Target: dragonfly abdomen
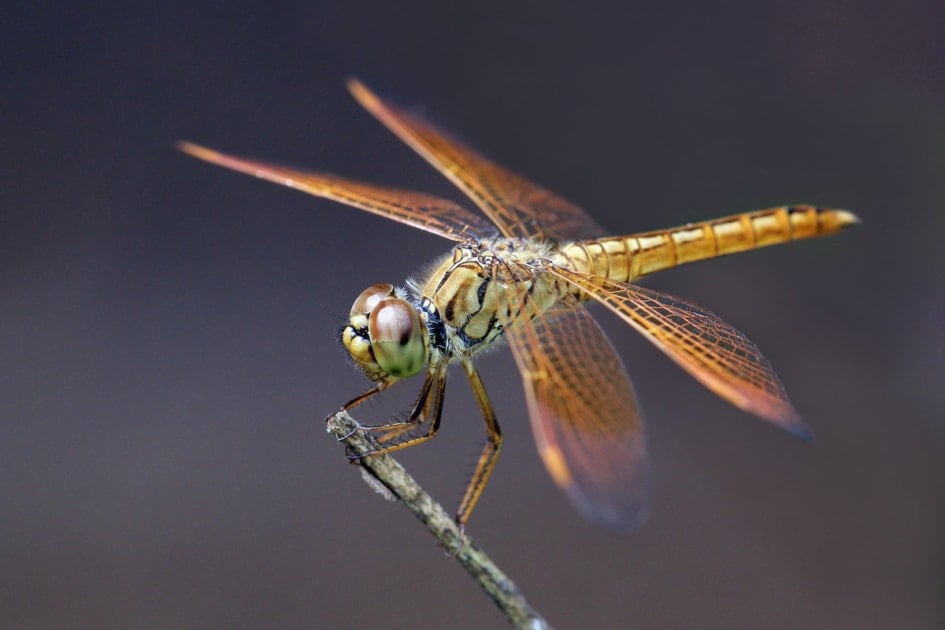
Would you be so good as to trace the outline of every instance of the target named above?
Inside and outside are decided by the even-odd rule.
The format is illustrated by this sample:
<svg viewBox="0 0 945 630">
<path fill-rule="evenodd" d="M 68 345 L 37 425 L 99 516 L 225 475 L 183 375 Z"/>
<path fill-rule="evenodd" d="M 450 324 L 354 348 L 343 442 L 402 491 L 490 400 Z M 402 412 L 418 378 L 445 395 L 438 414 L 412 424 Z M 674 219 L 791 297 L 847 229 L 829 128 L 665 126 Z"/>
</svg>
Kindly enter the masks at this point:
<svg viewBox="0 0 945 630">
<path fill-rule="evenodd" d="M 845 210 L 822 209 L 808 205 L 784 206 L 726 217 L 663 230 L 577 242 L 563 248 L 563 252 L 575 269 L 621 282 L 630 281 L 653 272 L 682 264 L 792 241 L 831 234 L 858 222 L 856 216 Z"/>
</svg>

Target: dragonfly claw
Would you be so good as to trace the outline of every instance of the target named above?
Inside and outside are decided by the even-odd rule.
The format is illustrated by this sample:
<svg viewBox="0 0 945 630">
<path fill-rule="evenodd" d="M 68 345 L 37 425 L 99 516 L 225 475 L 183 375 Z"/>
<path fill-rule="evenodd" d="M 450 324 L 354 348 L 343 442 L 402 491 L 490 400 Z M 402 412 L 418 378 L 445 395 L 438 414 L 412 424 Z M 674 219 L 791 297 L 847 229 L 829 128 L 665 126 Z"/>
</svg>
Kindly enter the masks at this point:
<svg viewBox="0 0 945 630">
<path fill-rule="evenodd" d="M 364 428 L 360 426 L 356 426 L 342 436 L 336 438 L 338 442 L 343 442 L 359 431 Z"/>
<path fill-rule="evenodd" d="M 363 458 L 368 456 L 372 453 L 359 454 L 355 453 L 350 447 L 346 449 L 346 457 L 350 464 L 356 465 L 360 465 Z"/>
<path fill-rule="evenodd" d="M 458 536 L 452 549 L 449 549 L 449 554 L 454 558 L 459 556 L 463 549 L 469 542 L 468 538 L 465 531 L 465 523 L 461 523 L 457 521 L 456 523 L 458 531 Z"/>
</svg>

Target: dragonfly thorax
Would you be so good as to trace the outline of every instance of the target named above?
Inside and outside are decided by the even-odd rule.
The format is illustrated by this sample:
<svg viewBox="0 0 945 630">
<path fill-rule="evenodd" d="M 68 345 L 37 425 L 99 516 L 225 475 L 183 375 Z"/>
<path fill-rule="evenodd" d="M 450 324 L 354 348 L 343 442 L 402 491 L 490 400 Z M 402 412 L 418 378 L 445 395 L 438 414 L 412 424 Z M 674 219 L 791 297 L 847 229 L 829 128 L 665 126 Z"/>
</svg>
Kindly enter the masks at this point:
<svg viewBox="0 0 945 630">
<path fill-rule="evenodd" d="M 546 311 L 564 296 L 562 289 L 551 277 L 543 273 L 543 266 L 549 262 L 549 246 L 543 243 L 517 238 L 499 238 L 476 242 L 464 243 L 428 267 L 424 277 L 411 279 L 409 286 L 420 298 L 420 310 L 431 334 L 433 347 L 442 351 L 452 359 L 467 357 L 490 347 L 503 336 L 506 326 L 522 318 L 529 319 Z"/>
<path fill-rule="evenodd" d="M 381 283 L 373 285 L 361 293 L 352 305 L 348 324 L 342 329 L 341 336 L 342 343 L 356 364 L 369 379 L 376 381 L 405 378 L 415 375 L 422 370 L 425 364 L 428 350 L 428 337 L 427 330 L 415 306 L 407 299 L 404 292 L 390 284 Z"/>
</svg>

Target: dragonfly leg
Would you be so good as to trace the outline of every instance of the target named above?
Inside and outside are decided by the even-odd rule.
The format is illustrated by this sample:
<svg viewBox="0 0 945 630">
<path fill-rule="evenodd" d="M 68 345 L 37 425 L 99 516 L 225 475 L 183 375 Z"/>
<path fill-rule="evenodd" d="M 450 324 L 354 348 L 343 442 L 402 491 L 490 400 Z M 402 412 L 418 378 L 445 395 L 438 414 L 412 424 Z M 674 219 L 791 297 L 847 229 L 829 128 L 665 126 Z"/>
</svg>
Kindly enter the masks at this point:
<svg viewBox="0 0 945 630">
<path fill-rule="evenodd" d="M 480 456 L 473 474 L 463 498 L 456 512 L 455 520 L 461 531 L 464 531 L 465 525 L 473 509 L 479 500 L 498 459 L 502 444 L 503 438 L 493 407 L 481 380 L 471 361 L 464 361 L 463 364 L 473 392 L 482 413 L 486 429 L 487 441 Z"/>
<path fill-rule="evenodd" d="M 359 405 L 365 401 L 388 388 L 394 381 L 380 381 L 375 386 L 359 395 L 341 407 L 346 412 Z M 344 441 L 354 433 L 358 431 L 370 428 L 359 424 L 347 434 L 336 439 L 340 442 Z M 326 422 L 334 416 L 331 415 L 326 418 Z"/>
<path fill-rule="evenodd" d="M 440 426 L 446 381 L 444 369 L 431 369 L 428 373 L 415 406 L 409 417 L 405 420 L 383 425 L 363 428 L 377 434 L 377 439 L 380 444 L 378 449 L 364 456 L 388 453 L 422 443 L 434 437 Z M 415 435 L 409 435 L 399 441 L 391 443 L 421 427 L 425 428 L 423 432 Z"/>
<path fill-rule="evenodd" d="M 384 432 L 400 429 L 400 432 L 416 427 L 420 423 L 415 416 L 419 415 L 415 412 L 407 420 L 399 420 L 379 425 L 367 425 L 359 423 L 357 428 L 352 430 L 352 432 L 360 430 Z M 398 381 L 396 380 L 379 381 L 375 386 L 354 398 L 343 406 L 342 410 L 347 412 L 379 393 L 385 390 Z M 419 407 L 419 402 L 426 395 L 426 391 L 422 390 L 418 400 L 417 407 Z M 429 383 L 425 380 L 423 388 L 429 388 Z M 346 439 L 350 434 L 340 437 L 339 441 Z M 326 421 L 332 417 L 333 416 L 329 416 Z"/>
<path fill-rule="evenodd" d="M 385 381 L 379 381 L 375 386 L 359 395 L 341 407 L 343 411 L 348 411 L 361 404 L 365 401 L 386 389 L 396 381 L 387 380 Z"/>
</svg>

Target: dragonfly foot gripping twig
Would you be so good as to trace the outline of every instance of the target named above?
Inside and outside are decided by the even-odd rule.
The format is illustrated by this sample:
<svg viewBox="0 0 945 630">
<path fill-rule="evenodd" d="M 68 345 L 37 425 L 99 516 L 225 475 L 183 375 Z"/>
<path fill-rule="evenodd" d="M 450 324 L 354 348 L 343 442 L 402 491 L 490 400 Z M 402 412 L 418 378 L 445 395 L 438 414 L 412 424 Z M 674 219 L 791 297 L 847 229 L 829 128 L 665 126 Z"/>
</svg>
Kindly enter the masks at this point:
<svg viewBox="0 0 945 630">
<path fill-rule="evenodd" d="M 452 555 L 494 602 L 515 627 L 535 629 L 551 628 L 546 621 L 528 603 L 519 589 L 467 535 L 459 529 L 452 517 L 421 487 L 393 457 L 384 454 L 365 456 L 359 463 L 369 474 L 401 501 L 428 529 L 446 549 L 453 550 Z M 362 455 L 376 451 L 380 447 L 370 434 L 361 430 L 357 422 L 343 410 L 327 418 L 327 430 L 356 455 Z"/>
</svg>

